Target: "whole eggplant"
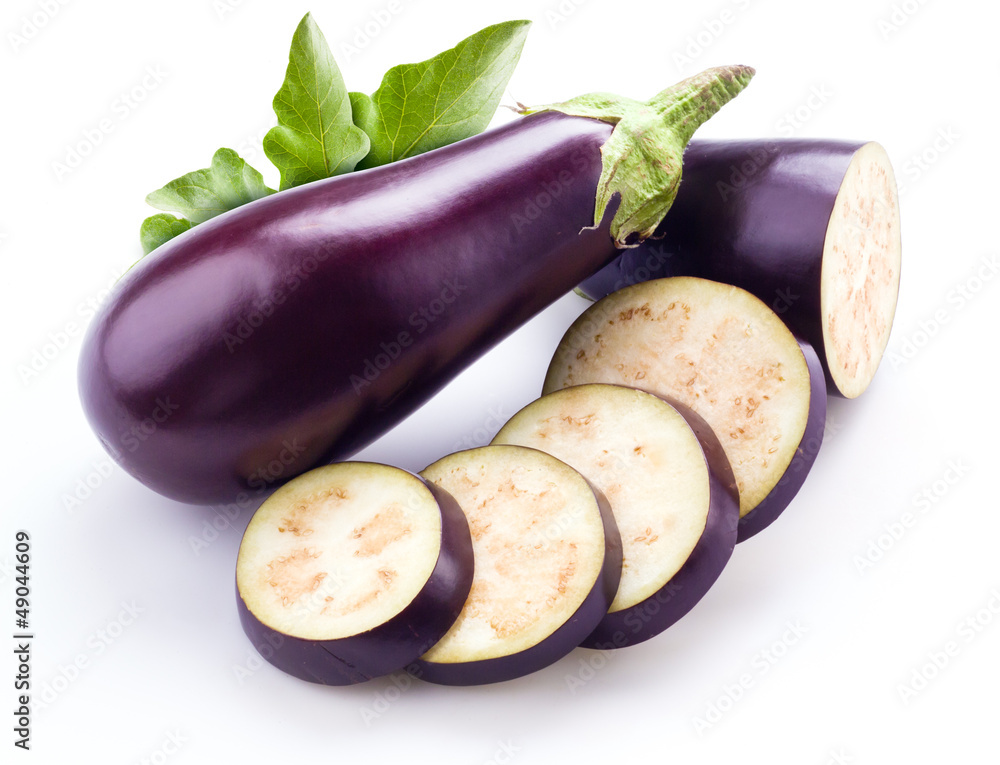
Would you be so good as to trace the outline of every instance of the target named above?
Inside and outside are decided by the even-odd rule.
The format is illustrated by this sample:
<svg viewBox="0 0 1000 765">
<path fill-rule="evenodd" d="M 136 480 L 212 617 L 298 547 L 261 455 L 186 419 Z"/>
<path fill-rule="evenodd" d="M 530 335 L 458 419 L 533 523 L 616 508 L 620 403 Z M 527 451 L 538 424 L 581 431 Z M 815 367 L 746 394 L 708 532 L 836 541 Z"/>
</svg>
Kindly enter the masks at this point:
<svg viewBox="0 0 1000 765">
<path fill-rule="evenodd" d="M 684 178 L 672 209 L 652 238 L 629 250 L 579 286 L 583 294 L 596 300 L 629 284 L 668 276 L 696 276 L 727 283 L 750 291 L 779 313 L 789 327 L 813 346 L 822 361 L 830 392 L 852 399 L 868 386 L 887 343 L 898 293 L 900 244 L 899 211 L 895 181 L 886 151 L 875 142 L 775 139 L 691 141 L 684 157 Z"/>
<path fill-rule="evenodd" d="M 210 220 L 171 240 L 132 269 L 88 329 L 80 357 L 79 382 L 84 411 L 102 443 L 127 471 L 160 494 L 191 503 L 233 502 L 276 485 L 314 466 L 350 456 L 401 421 L 485 351 L 615 256 L 610 229 L 619 198 L 607 207 L 599 226 L 593 226 L 598 182 L 602 175 L 602 150 L 614 127 L 604 120 L 544 111 L 487 133 L 397 163 L 316 182 L 261 199 Z M 681 103 L 686 121 L 677 129 L 668 119 L 678 157 L 694 129 L 743 88 L 754 72 L 748 67 L 731 67 L 722 74 L 690 79 L 696 98 L 671 99 L 680 85 L 663 92 L 660 104 Z"/>
</svg>

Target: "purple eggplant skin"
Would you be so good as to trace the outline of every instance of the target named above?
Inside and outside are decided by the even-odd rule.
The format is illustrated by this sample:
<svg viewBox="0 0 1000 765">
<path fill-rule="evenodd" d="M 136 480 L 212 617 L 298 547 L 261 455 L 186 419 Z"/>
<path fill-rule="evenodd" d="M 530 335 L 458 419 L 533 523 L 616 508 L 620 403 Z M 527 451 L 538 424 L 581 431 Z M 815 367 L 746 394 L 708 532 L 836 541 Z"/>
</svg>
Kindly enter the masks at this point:
<svg viewBox="0 0 1000 765">
<path fill-rule="evenodd" d="M 227 212 L 162 245 L 127 274 L 85 336 L 79 364 L 79 388 L 86 416 L 104 446 L 125 470 L 159 494 L 192 504 L 226 503 L 250 491 L 260 493 L 312 467 L 351 456 L 406 417 L 485 351 L 613 258 L 616 253 L 608 228 L 618 202 L 608 207 L 601 227 L 591 228 L 603 145 L 613 127 L 599 120 L 546 112 L 407 160 L 298 187 Z"/>
<path fill-rule="evenodd" d="M 669 397 L 661 397 L 677 410 L 689 425 L 701 444 L 709 471 L 710 505 L 704 532 L 681 569 L 655 594 L 632 607 L 608 613 L 593 632 L 580 643 L 582 647 L 603 650 L 626 647 L 643 642 L 663 632 L 691 610 L 708 591 L 718 578 L 730 559 L 736 544 L 739 519 L 739 496 L 735 477 L 718 437 L 704 419 L 690 408 Z"/>
<path fill-rule="evenodd" d="M 474 567 L 471 533 L 464 513 L 451 495 L 436 485 L 425 482 L 441 508 L 442 526 L 441 548 L 437 562 L 427 582 L 415 599 L 392 619 L 362 634 L 328 641 L 308 640 L 282 633 L 264 624 L 251 613 L 237 587 L 237 605 L 240 621 L 245 633 L 261 656 L 279 669 L 298 678 L 320 684 L 338 686 L 355 684 L 400 670 L 409 665 L 443 637 L 458 617 L 471 589 Z"/>
<path fill-rule="evenodd" d="M 588 481 L 598 501 L 605 538 L 605 557 L 600 573 L 591 590 L 572 617 L 541 642 L 519 653 L 477 661 L 457 663 L 440 663 L 419 659 L 406 669 L 416 677 L 432 683 L 456 686 L 482 685 L 513 680 L 549 666 L 567 655 L 585 639 L 605 616 L 617 593 L 621 577 L 623 558 L 621 538 L 609 502 L 603 493 Z"/>
<path fill-rule="evenodd" d="M 738 542 L 744 542 L 771 524 L 789 505 L 802 486 L 819 453 L 825 431 L 828 398 L 823 366 L 815 349 L 801 338 L 797 338 L 808 368 L 810 377 L 810 400 L 805 429 L 794 456 L 779 481 L 759 504 L 739 520 Z"/>
<path fill-rule="evenodd" d="M 696 276 L 735 285 L 754 294 L 777 312 L 794 333 L 808 341 L 818 352 L 833 395 L 843 395 L 832 379 L 825 354 L 820 299 L 820 281 L 825 239 L 835 201 L 852 158 L 866 142 L 811 139 L 791 140 L 748 140 L 691 141 L 684 156 L 684 174 L 675 203 L 654 236 L 634 248 L 624 250 L 617 259 L 580 284 L 579 291 L 596 300 L 624 286 L 649 279 L 673 276 Z"/>
</svg>

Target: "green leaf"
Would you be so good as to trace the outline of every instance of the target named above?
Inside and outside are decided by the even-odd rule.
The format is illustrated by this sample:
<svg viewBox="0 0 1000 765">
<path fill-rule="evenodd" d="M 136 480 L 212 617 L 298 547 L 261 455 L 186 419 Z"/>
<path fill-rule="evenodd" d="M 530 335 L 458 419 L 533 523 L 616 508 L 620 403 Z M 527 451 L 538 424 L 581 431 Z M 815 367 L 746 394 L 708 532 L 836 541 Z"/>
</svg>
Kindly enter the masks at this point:
<svg viewBox="0 0 1000 765">
<path fill-rule="evenodd" d="M 494 114 L 519 57 L 530 25 L 530 21 L 511 21 L 488 27 L 460 42 L 457 46 L 421 63 L 395 66 L 386 73 L 379 88 L 370 96 L 359 93 L 350 93 L 355 122 L 371 139 L 371 152 L 358 164 L 358 169 L 378 166 L 438 148 L 477 134 L 486 128 Z"/>
<path fill-rule="evenodd" d="M 214 154 L 210 167 L 191 172 L 170 182 L 160 189 L 147 195 L 146 200 L 153 207 L 164 211 L 181 213 L 193 224 L 198 224 L 224 212 L 273 193 L 264 183 L 261 174 L 250 166 L 233 149 L 221 148 Z"/>
<path fill-rule="evenodd" d="M 264 152 L 281 173 L 280 189 L 283 190 L 313 181 L 352 171 L 369 150 L 369 138 L 353 123 L 351 103 L 342 76 L 325 39 L 309 13 L 305 15 L 293 36 L 285 79 L 272 104 L 279 124 L 265 135 L 263 144 Z"/>
<path fill-rule="evenodd" d="M 148 254 L 161 245 L 192 227 L 191 221 L 164 213 L 160 213 L 146 218 L 142 223 L 140 229 L 140 239 L 144 255 Z"/>
</svg>

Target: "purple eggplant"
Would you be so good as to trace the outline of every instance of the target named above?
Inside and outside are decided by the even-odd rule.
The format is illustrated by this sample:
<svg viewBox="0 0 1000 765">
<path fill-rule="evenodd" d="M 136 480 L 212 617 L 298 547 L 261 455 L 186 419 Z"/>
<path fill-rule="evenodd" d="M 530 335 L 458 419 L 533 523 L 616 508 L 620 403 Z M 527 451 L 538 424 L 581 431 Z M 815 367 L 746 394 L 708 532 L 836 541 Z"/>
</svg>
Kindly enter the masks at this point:
<svg viewBox="0 0 1000 765">
<path fill-rule="evenodd" d="M 637 387 L 693 409 L 715 431 L 735 475 L 740 501 L 740 517 L 737 542 L 745 540 L 773 522 L 797 493 L 818 454 L 825 423 L 827 398 L 822 369 L 811 347 L 794 336 L 773 311 L 751 293 L 733 286 L 700 278 L 675 277 L 647 281 L 617 290 L 589 307 L 572 325 L 559 343 L 546 375 L 543 393 L 588 383 L 607 383 Z"/>
<path fill-rule="evenodd" d="M 604 384 L 587 384 L 554 391 L 525 406 L 504 425 L 492 443 L 521 445 L 544 450 L 580 471 L 607 497 L 622 539 L 623 567 L 621 583 L 607 614 L 581 645 L 592 648 L 617 648 L 636 644 L 661 633 L 694 607 L 717 579 L 732 554 L 737 538 L 739 500 L 734 474 L 716 436 L 704 420 L 688 408 L 635 388 Z"/>
<path fill-rule="evenodd" d="M 453 625 L 469 595 L 474 569 L 472 541 L 465 515 L 450 494 L 402 469 L 371 463 L 350 462 L 331 465 L 308 472 L 274 492 L 256 512 L 245 533 L 238 558 L 236 579 L 238 612 L 245 632 L 262 656 L 278 668 L 301 679 L 328 685 L 351 685 L 404 668 L 433 646 Z"/>
<path fill-rule="evenodd" d="M 102 443 L 127 471 L 157 492 L 190 503 L 228 502 L 248 491 L 264 491 L 316 465 L 349 457 L 406 417 L 490 347 L 614 257 L 617 212 L 635 201 L 595 204 L 604 172 L 602 149 L 614 129 L 607 121 L 547 111 L 452 145 L 392 164 L 312 183 L 253 202 L 205 222 L 160 247 L 126 275 L 89 330 L 81 352 L 79 382 L 85 413 Z M 667 90 L 661 104 L 680 104 L 692 117 L 669 132 L 680 153 L 694 129 L 743 88 L 754 72 L 747 67 L 728 67 Z M 648 209 L 628 213 L 646 226 Z"/>
<path fill-rule="evenodd" d="M 515 679 L 549 665 L 571 652 L 602 621 L 619 587 L 622 570 L 622 544 L 613 513 L 604 494 L 573 468 L 544 451 L 513 445 L 493 445 L 450 454 L 422 471 L 423 476 L 455 497 L 469 520 L 476 567 L 469 597 L 451 630 L 414 665 L 414 670 L 423 680 L 448 685 L 476 685 Z"/>
<path fill-rule="evenodd" d="M 887 344 L 898 293 L 901 248 L 898 197 L 894 175 L 886 151 L 876 143 L 817 140 L 691 141 L 684 160 L 684 176 L 675 203 L 653 238 L 628 251 L 581 285 L 581 292 L 596 299 L 628 284 L 669 276 L 697 276 L 732 284 L 752 292 L 780 314 L 789 327 L 815 347 L 823 364 L 831 392 L 853 399 L 870 384 Z"/>
</svg>

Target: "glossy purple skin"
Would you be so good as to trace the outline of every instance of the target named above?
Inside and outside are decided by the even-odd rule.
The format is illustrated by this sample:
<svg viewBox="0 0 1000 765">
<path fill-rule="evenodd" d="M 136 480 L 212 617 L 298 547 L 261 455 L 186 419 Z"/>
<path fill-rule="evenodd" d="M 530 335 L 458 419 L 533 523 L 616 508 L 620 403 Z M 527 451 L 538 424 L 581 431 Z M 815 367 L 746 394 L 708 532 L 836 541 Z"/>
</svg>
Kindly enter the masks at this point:
<svg viewBox="0 0 1000 765">
<path fill-rule="evenodd" d="M 412 159 L 303 186 L 242 206 L 198 226 L 157 249 L 124 277 L 104 309 L 90 326 L 81 351 L 78 383 L 86 416 L 105 447 L 128 472 L 159 493 L 189 503 L 230 502 L 246 492 L 262 492 L 316 465 L 349 457 L 406 417 L 484 352 L 616 255 L 609 232 L 610 208 L 601 227 L 590 230 L 601 163 L 600 149 L 613 127 L 595 120 L 545 112 Z"/>
<path fill-rule="evenodd" d="M 799 344 L 808 366 L 811 386 L 809 407 L 805 429 L 795 454 L 778 483 L 758 505 L 740 519 L 737 542 L 743 542 L 768 526 L 785 510 L 802 486 L 818 455 L 825 430 L 827 406 L 827 388 L 824 378 L 823 367 L 817 354 L 810 344 L 800 339 Z"/>
<path fill-rule="evenodd" d="M 355 684 L 402 669 L 413 662 L 444 636 L 458 617 L 470 591 L 474 570 L 471 534 L 465 515 L 452 496 L 436 485 L 425 482 L 441 508 L 442 522 L 441 548 L 438 560 L 427 582 L 411 603 L 392 619 L 366 632 L 353 636 L 329 641 L 307 640 L 282 633 L 264 624 L 251 613 L 237 588 L 237 605 L 241 624 L 248 638 L 263 658 L 286 673 L 310 682 L 337 686 Z"/>
<path fill-rule="evenodd" d="M 460 663 L 440 663 L 419 659 L 408 669 L 413 675 L 429 682 L 446 685 L 463 686 L 486 684 L 512 680 L 542 669 L 565 657 L 585 639 L 605 616 L 618 590 L 622 568 L 622 546 L 619 531 L 609 504 L 604 494 L 591 484 L 592 489 L 597 497 L 603 524 L 605 541 L 605 557 L 600 573 L 591 590 L 572 617 L 539 643 L 521 652 L 485 660 Z"/>
<path fill-rule="evenodd" d="M 580 643 L 582 647 L 604 650 L 631 646 L 645 641 L 663 632 L 691 610 L 714 584 L 730 559 L 736 543 L 739 518 L 739 498 L 735 476 L 719 440 L 705 420 L 688 407 L 668 397 L 662 397 L 682 415 L 701 443 L 709 471 L 710 503 L 705 529 L 687 560 L 669 582 L 647 599 L 629 608 L 607 613 L 592 633 Z"/>
<path fill-rule="evenodd" d="M 820 279 L 824 243 L 834 203 L 855 152 L 866 143 L 819 140 L 691 141 L 684 157 L 683 176 L 676 201 L 654 237 L 623 254 L 580 285 L 580 291 L 596 300 L 626 285 L 666 276 L 697 276 L 738 286 L 756 295 L 780 315 L 791 330 L 814 346 L 829 376 L 823 339 L 820 299 Z M 830 391 L 839 393 L 828 376 Z"/>
</svg>

